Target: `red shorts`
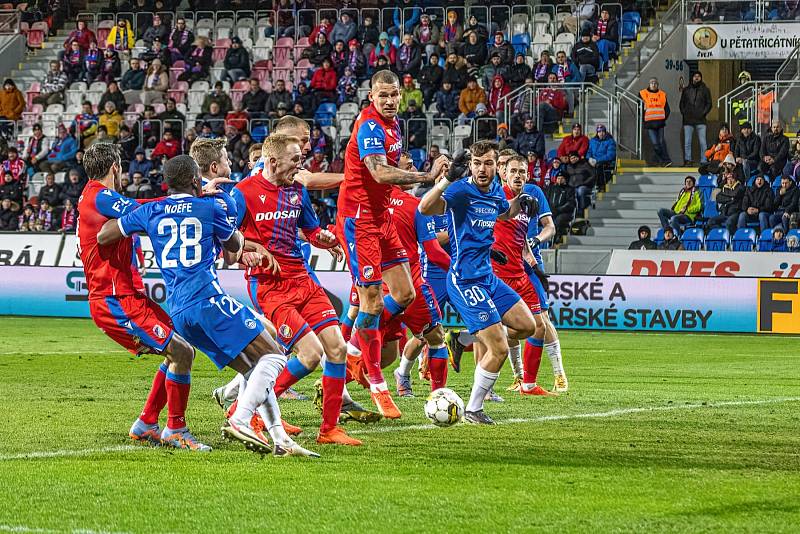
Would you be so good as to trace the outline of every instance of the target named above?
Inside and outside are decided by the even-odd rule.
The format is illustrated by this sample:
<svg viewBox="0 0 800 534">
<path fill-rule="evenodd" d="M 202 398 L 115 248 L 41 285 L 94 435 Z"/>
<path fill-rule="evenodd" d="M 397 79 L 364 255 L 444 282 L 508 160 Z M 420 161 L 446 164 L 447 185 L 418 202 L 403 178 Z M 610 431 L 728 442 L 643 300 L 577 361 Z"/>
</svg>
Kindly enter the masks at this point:
<svg viewBox="0 0 800 534">
<path fill-rule="evenodd" d="M 167 313 L 157 304 L 141 294 L 90 299 L 89 303 L 91 316 L 98 327 L 108 336 L 133 354 L 160 353 L 164 351 L 172 338 L 173 334 L 172 323 Z"/>
<path fill-rule="evenodd" d="M 307 276 L 297 278 L 277 279 L 269 277 L 253 277 L 248 280 L 248 291 L 255 308 L 272 322 L 276 329 L 279 343 L 288 351 L 301 338 L 312 331 L 318 333 L 331 325 L 338 326 L 338 316 L 325 291 Z"/>
<path fill-rule="evenodd" d="M 355 284 L 360 286 L 377 285 L 382 283 L 382 271 L 399 263 L 408 262 L 407 252 L 401 243 L 392 220 L 388 218 L 382 222 L 364 219 L 337 217 L 337 236 L 343 245 L 351 275 Z"/>
<path fill-rule="evenodd" d="M 524 276 L 504 278 L 500 277 L 510 288 L 518 294 L 533 314 L 539 314 L 542 312 L 538 294 L 527 276 L 523 275 Z"/>
<path fill-rule="evenodd" d="M 383 335 L 386 342 L 399 339 L 405 335 L 404 325 L 410 330 L 412 334 L 418 337 L 423 335 L 434 327 L 441 323 L 441 312 L 434 293 L 429 283 L 420 277 L 415 277 L 414 283 L 415 291 L 415 298 L 411 305 L 397 318 L 389 323 Z"/>
</svg>

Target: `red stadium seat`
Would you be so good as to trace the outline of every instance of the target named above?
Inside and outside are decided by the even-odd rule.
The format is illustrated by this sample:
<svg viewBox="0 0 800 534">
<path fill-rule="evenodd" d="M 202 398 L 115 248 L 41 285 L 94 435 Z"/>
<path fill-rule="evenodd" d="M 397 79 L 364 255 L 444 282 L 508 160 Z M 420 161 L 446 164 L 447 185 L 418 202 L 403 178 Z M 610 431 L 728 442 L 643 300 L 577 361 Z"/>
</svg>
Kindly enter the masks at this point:
<svg viewBox="0 0 800 534">
<path fill-rule="evenodd" d="M 26 98 L 27 108 L 30 109 L 33 104 L 32 100 L 41 93 L 41 86 L 40 82 L 32 82 L 29 88 L 26 92 Z"/>
<path fill-rule="evenodd" d="M 224 61 L 227 50 L 231 47 L 231 40 L 227 38 L 222 39 L 217 39 L 214 46 L 212 57 L 213 62 Z"/>
<path fill-rule="evenodd" d="M 278 39 L 278 40 L 273 50 L 273 58 L 276 65 L 286 64 L 290 59 L 290 53 L 294 46 L 294 42 L 291 38 L 286 37 Z"/>
<path fill-rule="evenodd" d="M 35 22 L 30 28 L 27 34 L 27 44 L 29 48 L 41 48 L 48 32 L 49 28 L 46 22 Z"/>
<path fill-rule="evenodd" d="M 168 92 L 169 97 L 174 99 L 176 103 L 180 103 L 184 101 L 187 91 L 188 93 L 189 87 L 188 82 L 182 81 L 177 81 L 174 86 L 171 86 Z"/>
<path fill-rule="evenodd" d="M 96 36 L 98 42 L 98 46 L 100 49 L 104 49 L 107 47 L 106 43 L 109 34 L 114 25 L 114 20 L 104 20 L 99 22 L 97 27 Z"/>
</svg>

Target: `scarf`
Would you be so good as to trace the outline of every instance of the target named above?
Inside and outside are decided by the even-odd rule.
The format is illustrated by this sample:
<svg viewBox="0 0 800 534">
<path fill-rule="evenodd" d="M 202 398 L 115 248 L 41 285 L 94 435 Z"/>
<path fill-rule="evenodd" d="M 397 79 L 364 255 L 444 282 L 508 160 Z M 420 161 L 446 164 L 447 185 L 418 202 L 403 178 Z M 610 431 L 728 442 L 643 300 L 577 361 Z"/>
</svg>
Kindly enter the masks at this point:
<svg viewBox="0 0 800 534">
<path fill-rule="evenodd" d="M 568 63 L 562 64 L 564 65 L 559 64 L 556 72 L 559 82 L 563 82 L 567 80 L 571 75 L 571 71 Z"/>
<path fill-rule="evenodd" d="M 419 42 L 423 44 L 428 43 L 431 39 L 432 32 L 430 26 L 424 24 L 420 27 L 419 38 Z"/>
<path fill-rule="evenodd" d="M 601 37 L 605 35 L 607 31 L 608 27 L 608 21 L 598 20 L 596 29 L 595 34 L 601 36 Z"/>
<path fill-rule="evenodd" d="M 550 65 L 548 64 L 537 63 L 534 73 L 534 78 L 537 80 L 546 77 L 550 70 Z"/>
<path fill-rule="evenodd" d="M 158 73 L 154 73 L 148 78 L 147 87 L 147 88 L 152 89 L 159 83 L 159 79 L 160 77 Z"/>
<path fill-rule="evenodd" d="M 70 53 L 68 57 L 68 62 L 72 65 L 78 65 L 80 62 L 81 57 L 80 59 L 81 54 L 80 50 L 76 51 L 70 51 Z"/>
<path fill-rule="evenodd" d="M 400 58 L 401 64 L 406 65 L 410 62 L 411 51 L 411 47 L 404 44 L 400 48 Z"/>
<path fill-rule="evenodd" d="M 115 50 L 127 50 L 128 48 L 127 44 L 128 44 L 127 34 L 128 30 L 125 27 L 121 32 L 118 26 L 115 39 Z"/>
<path fill-rule="evenodd" d="M 457 25 L 455 24 L 451 25 L 449 22 L 445 24 L 444 33 L 446 43 L 447 42 L 451 42 L 455 40 L 457 33 Z"/>
<path fill-rule="evenodd" d="M 91 70 L 95 68 L 98 62 L 99 58 L 99 50 L 89 50 L 86 55 L 84 60 L 87 68 Z"/>
</svg>

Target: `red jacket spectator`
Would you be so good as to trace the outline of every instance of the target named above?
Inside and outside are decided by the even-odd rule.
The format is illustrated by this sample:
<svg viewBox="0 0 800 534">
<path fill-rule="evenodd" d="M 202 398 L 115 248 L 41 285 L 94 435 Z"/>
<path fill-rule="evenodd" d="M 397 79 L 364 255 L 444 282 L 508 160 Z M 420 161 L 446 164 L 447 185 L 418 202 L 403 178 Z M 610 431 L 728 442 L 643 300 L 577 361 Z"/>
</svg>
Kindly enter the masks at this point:
<svg viewBox="0 0 800 534">
<path fill-rule="evenodd" d="M 487 106 L 488 111 L 491 115 L 503 110 L 502 109 L 505 103 L 500 100 L 511 92 L 510 88 L 501 75 L 496 75 L 493 79 L 491 88 L 489 92 Z"/>
<path fill-rule="evenodd" d="M 320 91 L 335 91 L 338 83 L 336 73 L 331 66 L 329 60 L 326 60 L 323 64 L 322 68 L 317 69 L 314 73 L 311 80 L 310 85 L 312 89 Z"/>
<path fill-rule="evenodd" d="M 388 40 L 388 35 L 386 32 L 382 32 L 379 37 L 378 45 L 370 52 L 369 61 L 369 66 L 375 67 L 377 64 L 378 57 L 383 56 L 387 57 L 389 64 L 393 66 L 396 62 L 396 48 Z"/>
<path fill-rule="evenodd" d="M 91 30 L 86 27 L 86 23 L 82 20 L 78 20 L 76 24 L 76 29 L 71 32 L 64 43 L 64 48 L 69 50 L 73 41 L 77 41 L 80 46 L 80 50 L 83 52 L 87 51 L 91 42 L 96 42 L 96 36 Z"/>
<path fill-rule="evenodd" d="M 244 132 L 248 130 L 248 123 L 249 115 L 247 111 L 241 110 L 236 111 L 232 111 L 227 114 L 225 121 L 226 127 L 231 126 L 237 129 L 240 133 Z"/>
<path fill-rule="evenodd" d="M 557 157 L 563 161 L 570 153 L 574 151 L 579 153 L 582 159 L 585 156 L 588 150 L 589 140 L 582 132 L 582 126 L 577 123 L 573 125 L 571 135 L 563 139 L 557 150 Z"/>
<path fill-rule="evenodd" d="M 568 105 L 564 91 L 553 87 L 545 87 L 539 91 L 539 95 L 537 103 L 549 103 L 563 118 L 563 114 L 568 110 Z"/>
<path fill-rule="evenodd" d="M 321 32 L 325 34 L 330 42 L 331 33 L 333 29 L 333 25 L 327 17 L 321 17 L 320 24 L 314 27 L 308 38 L 309 43 L 313 43 L 316 42 L 317 35 Z"/>
<path fill-rule="evenodd" d="M 169 160 L 170 159 L 180 154 L 181 148 L 181 142 L 172 138 L 172 131 L 166 130 L 163 137 L 158 143 L 150 156 L 154 160 L 158 159 L 165 154 Z"/>
<path fill-rule="evenodd" d="M 5 159 L 0 166 L 0 182 L 6 174 L 10 174 L 16 181 L 20 181 L 23 186 L 25 185 L 27 176 L 24 173 L 26 166 L 24 161 L 18 157 L 16 149 L 13 152 L 14 159 Z M 9 154 L 13 154 L 10 150 Z"/>
<path fill-rule="evenodd" d="M 532 156 L 528 158 L 528 182 L 536 184 L 541 188 L 547 187 L 546 179 L 548 167 L 544 158 L 534 157 Z"/>
</svg>

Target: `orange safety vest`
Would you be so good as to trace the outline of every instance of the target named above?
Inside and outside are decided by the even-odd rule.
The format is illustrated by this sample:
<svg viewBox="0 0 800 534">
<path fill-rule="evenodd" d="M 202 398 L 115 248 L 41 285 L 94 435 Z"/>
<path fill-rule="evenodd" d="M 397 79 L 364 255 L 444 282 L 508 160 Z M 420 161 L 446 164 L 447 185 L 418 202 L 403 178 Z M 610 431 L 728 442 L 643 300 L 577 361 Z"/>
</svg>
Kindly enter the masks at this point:
<svg viewBox="0 0 800 534">
<path fill-rule="evenodd" d="M 665 92 L 662 89 L 655 93 L 652 92 L 647 89 L 643 89 L 639 93 L 644 102 L 644 122 L 653 121 L 666 120 L 666 111 L 667 97 Z"/>
<path fill-rule="evenodd" d="M 758 105 L 757 122 L 760 124 L 769 124 L 771 120 L 771 108 L 775 98 L 774 90 L 770 92 L 758 95 Z"/>
</svg>

